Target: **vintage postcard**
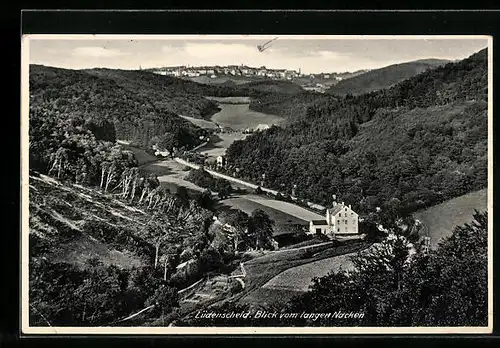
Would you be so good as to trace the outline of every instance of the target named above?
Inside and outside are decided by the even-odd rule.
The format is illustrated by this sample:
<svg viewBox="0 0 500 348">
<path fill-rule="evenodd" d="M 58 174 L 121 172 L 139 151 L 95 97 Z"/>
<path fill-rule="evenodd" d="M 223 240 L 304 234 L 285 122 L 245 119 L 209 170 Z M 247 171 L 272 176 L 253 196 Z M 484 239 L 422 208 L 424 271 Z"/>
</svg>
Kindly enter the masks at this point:
<svg viewBox="0 0 500 348">
<path fill-rule="evenodd" d="M 338 334 L 492 333 L 493 308 L 492 275 L 492 37 L 480 36 L 120 35 L 27 35 L 22 37 L 22 333 L 27 334 Z"/>
</svg>

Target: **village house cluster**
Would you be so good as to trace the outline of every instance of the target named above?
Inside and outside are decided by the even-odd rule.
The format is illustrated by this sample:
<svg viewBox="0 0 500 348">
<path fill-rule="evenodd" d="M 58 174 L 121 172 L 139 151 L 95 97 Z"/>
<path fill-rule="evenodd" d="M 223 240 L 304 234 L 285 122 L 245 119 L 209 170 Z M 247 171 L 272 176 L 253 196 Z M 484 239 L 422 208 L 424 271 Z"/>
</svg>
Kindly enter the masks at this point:
<svg viewBox="0 0 500 348">
<path fill-rule="evenodd" d="M 176 66 L 152 69 L 152 71 L 158 74 L 176 77 L 193 77 L 206 76 L 211 78 L 215 78 L 223 76 L 259 77 L 281 80 L 292 80 L 301 77 L 319 78 L 340 80 L 343 78 L 334 74 L 305 74 L 301 73 L 301 69 L 296 70 L 282 69 L 275 69 L 267 68 L 264 66 L 258 67 L 251 67 L 244 65 L 230 65 L 228 66 L 204 66 L 200 67 Z"/>
<path fill-rule="evenodd" d="M 223 67 L 217 66 L 191 67 L 187 66 L 180 66 L 160 68 L 153 70 L 158 74 L 177 77 L 190 77 L 207 76 L 213 78 L 221 76 L 243 76 L 248 77 L 257 76 L 278 79 L 290 80 L 297 77 L 304 76 L 301 73 L 294 70 L 280 69 L 269 69 L 264 66 L 259 68 L 244 66 L 246 65 L 231 65 Z"/>
</svg>

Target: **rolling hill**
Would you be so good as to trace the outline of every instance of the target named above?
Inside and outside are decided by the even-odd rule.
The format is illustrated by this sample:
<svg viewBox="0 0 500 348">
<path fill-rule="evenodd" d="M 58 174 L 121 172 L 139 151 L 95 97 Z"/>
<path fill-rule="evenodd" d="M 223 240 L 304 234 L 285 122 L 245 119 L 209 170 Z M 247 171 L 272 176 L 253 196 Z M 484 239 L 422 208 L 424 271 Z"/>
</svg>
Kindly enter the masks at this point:
<svg viewBox="0 0 500 348">
<path fill-rule="evenodd" d="M 137 71 L 113 69 L 89 69 L 84 72 L 94 76 L 113 81 L 121 87 L 135 93 L 142 94 L 154 99 L 156 103 L 170 112 L 185 116 L 200 118 L 208 118 L 214 113 L 218 111 L 217 104 L 203 97 L 206 96 L 220 96 L 220 97 L 245 95 L 245 91 L 242 92 L 236 89 L 229 87 L 217 85 L 210 85 L 179 78 L 161 75 L 146 71 Z"/>
<path fill-rule="evenodd" d="M 270 92 L 290 94 L 295 94 L 299 93 L 304 92 L 303 88 L 299 85 L 293 82 L 289 81 L 271 80 L 267 79 L 265 80 L 254 81 L 239 85 L 238 88 L 241 90 L 245 90 L 263 92 Z"/>
<path fill-rule="evenodd" d="M 36 128 L 39 123 L 46 125 L 50 122 L 61 124 L 75 118 L 81 119 L 98 139 L 113 142 L 117 139 L 129 141 L 143 148 L 150 147 L 154 137 L 160 137 L 171 134 L 178 147 L 192 147 L 201 143 L 200 139 L 206 132 L 180 117 L 173 111 L 178 103 L 185 105 L 182 111 L 199 116 L 208 104 L 211 108 L 216 107 L 215 103 L 197 96 L 186 95 L 179 99 L 169 97 L 168 91 L 162 91 L 161 81 L 147 82 L 147 78 L 137 77 L 128 79 L 128 75 L 145 75 L 139 72 L 130 72 L 123 75 L 113 72 L 99 73 L 64 69 L 33 65 L 30 68 L 30 120 L 33 126 L 30 131 L 36 142 Z M 132 87 L 135 82 L 138 86 L 137 90 Z M 142 83 L 136 81 L 141 79 Z"/>
<path fill-rule="evenodd" d="M 358 95 L 391 87 L 399 82 L 419 74 L 429 69 L 432 69 L 450 62 L 446 60 L 434 59 L 424 59 L 415 61 L 392 65 L 378 69 L 371 70 L 362 74 L 342 80 L 338 83 L 330 87 L 325 93 L 341 96 L 349 94 L 354 95 Z"/>
</svg>

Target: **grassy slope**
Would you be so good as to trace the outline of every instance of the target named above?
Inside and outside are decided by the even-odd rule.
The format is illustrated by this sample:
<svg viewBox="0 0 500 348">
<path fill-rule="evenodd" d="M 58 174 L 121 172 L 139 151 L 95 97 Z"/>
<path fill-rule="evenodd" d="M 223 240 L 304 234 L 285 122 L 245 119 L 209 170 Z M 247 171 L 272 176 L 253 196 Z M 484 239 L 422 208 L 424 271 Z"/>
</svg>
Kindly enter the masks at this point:
<svg viewBox="0 0 500 348">
<path fill-rule="evenodd" d="M 324 219 L 325 217 L 309 210 L 296 205 L 296 204 L 291 203 L 268 198 L 255 195 L 248 195 L 246 198 L 257 203 L 279 211 L 281 211 L 302 220 L 304 222 L 309 223 L 310 220 L 317 220 Z"/>
<path fill-rule="evenodd" d="M 475 209 L 482 211 L 487 209 L 487 189 L 476 191 L 454 198 L 447 201 L 424 210 L 419 211 L 414 214 L 415 217 L 423 222 L 431 238 L 431 246 L 435 248 L 441 239 L 450 236 L 455 226 L 462 225 L 471 221 L 473 213 Z"/>
<path fill-rule="evenodd" d="M 85 261 L 93 257 L 100 259 L 105 264 L 113 264 L 123 268 L 142 265 L 145 261 L 138 256 L 136 249 L 125 244 L 117 244 L 108 242 L 96 235 L 90 235 L 86 227 L 90 221 L 101 222 L 112 228 L 116 228 L 131 235 L 132 239 L 137 238 L 138 242 L 148 246 L 136 233 L 149 218 L 149 214 L 114 199 L 110 196 L 105 196 L 96 191 L 76 185 L 66 185 L 46 176 L 30 176 L 30 258 L 45 257 L 53 262 L 65 262 L 82 267 Z"/>
<path fill-rule="evenodd" d="M 333 271 L 336 272 L 341 269 L 346 270 L 352 269 L 353 264 L 349 257 L 356 253 L 353 253 L 324 259 L 292 268 L 285 271 L 273 278 L 263 286 L 263 288 L 275 290 L 286 290 L 291 291 L 306 292 L 312 282 L 313 278 L 326 276 L 328 274 Z"/>
<path fill-rule="evenodd" d="M 250 214 L 256 209 L 260 209 L 266 212 L 275 223 L 275 224 L 279 225 L 284 224 L 282 225 L 292 224 L 307 225 L 307 222 L 296 217 L 288 214 L 287 213 L 259 203 L 249 199 L 245 196 L 240 197 L 234 197 L 221 201 L 224 205 L 232 209 L 238 209 L 245 212 L 245 213 Z"/>
<path fill-rule="evenodd" d="M 295 294 L 288 290 L 283 291 L 266 288 L 262 288 L 268 281 L 282 272 L 288 269 L 324 259 L 346 254 L 362 250 L 368 247 L 369 243 L 362 241 L 349 241 L 340 243 L 334 246 L 326 245 L 312 252 L 307 249 L 293 250 L 275 253 L 270 253 L 264 256 L 256 258 L 245 263 L 246 276 L 244 280 L 246 285 L 245 290 L 241 293 L 235 296 L 235 299 L 241 303 L 249 303 L 257 305 L 267 305 L 277 301 L 285 301 Z"/>
<path fill-rule="evenodd" d="M 349 94 L 354 95 L 358 95 L 390 87 L 401 81 L 409 78 L 425 71 L 445 64 L 449 61 L 434 59 L 427 59 L 392 65 L 383 68 L 372 70 L 360 75 L 340 81 L 339 83 L 329 88 L 326 92 L 327 93 L 338 95 L 344 95 Z"/>
</svg>

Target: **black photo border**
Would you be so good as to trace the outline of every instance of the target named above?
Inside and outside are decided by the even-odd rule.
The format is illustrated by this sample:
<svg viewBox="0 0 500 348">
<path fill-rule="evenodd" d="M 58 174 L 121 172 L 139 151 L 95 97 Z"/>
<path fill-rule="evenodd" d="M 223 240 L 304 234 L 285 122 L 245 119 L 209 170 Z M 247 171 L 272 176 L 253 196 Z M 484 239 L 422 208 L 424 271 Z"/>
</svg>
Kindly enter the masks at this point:
<svg viewBox="0 0 500 348">
<path fill-rule="evenodd" d="M 20 48 L 21 34 L 257 34 L 338 35 L 491 35 L 493 39 L 493 57 L 500 57 L 497 39 L 500 35 L 500 10 L 427 10 L 423 9 L 381 10 L 209 10 L 184 9 L 164 10 L 130 10 L 25 10 L 18 13 L 20 21 L 16 48 Z M 7 252 L 3 253 L 8 259 L 4 267 L 10 286 L 4 287 L 9 297 L 4 299 L 1 341 L 22 344 L 36 344 L 48 337 L 50 345 L 61 344 L 65 346 L 76 344 L 130 344 L 145 343 L 149 345 L 178 344 L 182 346 L 199 344 L 212 336 L 178 336 L 142 335 L 121 337 L 116 335 L 87 336 L 83 335 L 62 336 L 22 335 L 20 317 L 20 267 L 12 267 L 20 264 L 20 196 L 19 185 L 6 185 L 15 191 L 7 197 L 6 217 L 19 217 L 8 222 L 4 229 L 7 236 L 3 245 Z M 499 304 L 496 297 L 499 278 L 493 279 L 494 307 L 493 334 L 467 335 L 378 335 L 306 335 L 288 336 L 266 335 L 236 335 L 255 346 L 271 339 L 272 344 L 285 344 L 289 342 L 311 344 L 372 344 L 391 340 L 398 346 L 412 342 L 431 346 L 441 340 L 452 343 L 460 340 L 460 345 L 493 344 L 499 332 L 498 320 Z M 20 96 L 14 96 L 15 92 L 20 91 L 20 69 L 20 55 L 4 68 L 15 77 L 13 86 L 19 86 L 18 90 L 12 87 L 8 93 L 12 94 L 10 101 L 20 101 Z M 11 183 L 17 182 L 20 164 L 17 151 L 8 174 L 12 174 Z M 19 145 L 20 113 L 12 131 L 6 134 L 8 140 L 14 139 L 14 145 Z M 495 88 L 499 69 L 494 60 L 493 93 L 493 108 L 495 116 L 497 108 L 497 92 Z M 217 336 L 216 344 L 238 345 L 233 335 Z M 493 238 L 494 256 L 500 248 L 498 238 Z M 499 269 L 498 260 L 494 258 L 494 270 Z M 494 135 L 498 126 L 493 116 Z M 281 338 L 279 343 L 274 338 Z"/>
</svg>

